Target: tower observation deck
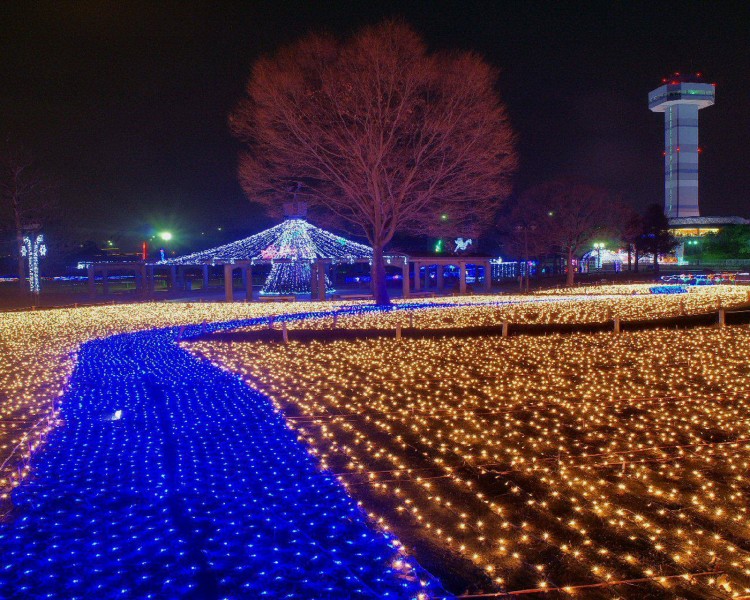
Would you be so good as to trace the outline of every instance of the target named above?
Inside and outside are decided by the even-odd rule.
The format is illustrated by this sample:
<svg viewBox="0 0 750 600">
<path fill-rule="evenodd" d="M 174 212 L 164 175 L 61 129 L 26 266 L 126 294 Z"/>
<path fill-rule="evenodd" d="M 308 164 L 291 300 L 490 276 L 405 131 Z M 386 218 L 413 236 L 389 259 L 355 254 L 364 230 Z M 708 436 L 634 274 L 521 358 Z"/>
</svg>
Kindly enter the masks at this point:
<svg viewBox="0 0 750 600">
<path fill-rule="evenodd" d="M 700 217 L 698 198 L 698 160 L 700 150 L 698 144 L 698 111 L 715 103 L 715 85 L 705 82 L 699 75 L 682 75 L 675 73 L 671 78 L 664 80 L 664 84 L 649 93 L 648 104 L 651 111 L 664 113 L 665 133 L 664 163 L 665 167 L 665 213 L 668 218 Z"/>
</svg>

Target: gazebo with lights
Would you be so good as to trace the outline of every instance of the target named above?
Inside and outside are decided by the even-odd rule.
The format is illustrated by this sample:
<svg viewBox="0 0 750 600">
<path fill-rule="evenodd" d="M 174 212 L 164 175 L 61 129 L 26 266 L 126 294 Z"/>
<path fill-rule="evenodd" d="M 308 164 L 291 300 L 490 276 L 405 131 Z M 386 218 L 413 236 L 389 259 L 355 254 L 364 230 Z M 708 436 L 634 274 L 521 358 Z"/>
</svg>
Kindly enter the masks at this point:
<svg viewBox="0 0 750 600">
<path fill-rule="evenodd" d="M 224 265 L 225 295 L 228 302 L 233 299 L 232 278 L 235 270 L 240 270 L 245 287 L 247 300 L 252 300 L 252 268 L 257 265 L 271 265 L 270 271 L 260 292 L 261 296 L 287 296 L 310 293 L 314 299 L 325 299 L 325 293 L 333 289 L 325 270 L 333 264 L 371 263 L 373 250 L 368 246 L 347 239 L 310 224 L 306 218 L 306 205 L 302 202 L 285 203 L 285 220 L 280 224 L 252 236 L 221 246 L 198 252 L 153 263 L 150 268 L 169 267 L 172 274 L 176 268 L 203 267 L 205 279 L 209 266 Z M 387 256 L 386 263 L 403 269 L 409 264 L 406 256 Z"/>
</svg>

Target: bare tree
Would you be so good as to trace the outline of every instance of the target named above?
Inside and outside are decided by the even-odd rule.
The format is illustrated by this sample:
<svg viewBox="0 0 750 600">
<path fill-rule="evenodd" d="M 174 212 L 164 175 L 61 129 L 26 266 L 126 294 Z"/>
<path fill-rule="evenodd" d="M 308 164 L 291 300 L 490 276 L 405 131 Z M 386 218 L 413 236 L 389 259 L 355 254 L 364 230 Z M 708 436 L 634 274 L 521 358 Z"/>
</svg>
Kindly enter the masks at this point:
<svg viewBox="0 0 750 600">
<path fill-rule="evenodd" d="M 530 272 L 529 263 L 530 259 L 539 257 L 548 251 L 548 243 L 540 233 L 545 224 L 546 217 L 542 206 L 522 196 L 514 199 L 503 213 L 500 224 L 500 229 L 504 242 L 504 247 L 515 256 L 522 258 L 525 266 L 522 271 L 519 267 L 519 281 L 521 290 L 529 291 L 529 280 Z"/>
<path fill-rule="evenodd" d="M 372 273 L 376 303 L 387 304 L 383 250 L 397 231 L 425 231 L 429 224 L 440 222 L 439 213 L 447 214 L 454 229 L 470 236 L 487 224 L 510 189 L 510 179 L 517 167 L 513 135 L 504 106 L 496 90 L 498 73 L 480 57 L 470 52 L 429 53 L 420 37 L 406 24 L 390 21 L 366 28 L 344 42 L 322 35 L 311 35 L 271 56 L 255 62 L 246 90 L 247 95 L 230 117 L 231 129 L 247 147 L 239 162 L 239 178 L 247 195 L 278 214 L 284 192 L 296 184 L 313 210 L 317 208 L 333 214 L 342 222 L 359 227 L 374 249 Z"/>
<path fill-rule="evenodd" d="M 32 159 L 27 153 L 10 144 L 6 143 L 0 150 L 0 229 L 11 230 L 15 236 L 15 249 L 17 253 L 19 285 L 21 291 L 26 289 L 24 258 L 22 252 L 24 232 L 37 228 L 49 215 L 55 204 L 51 193 L 52 188 L 48 180 L 42 176 L 36 168 Z"/>
<path fill-rule="evenodd" d="M 619 231 L 621 241 L 625 243 L 627 247 L 628 257 L 628 271 L 634 270 L 635 272 L 639 272 L 639 238 L 643 230 L 643 221 L 641 216 L 631 208 L 629 209 L 624 209 L 621 224 Z"/>
<path fill-rule="evenodd" d="M 663 207 L 659 204 L 650 204 L 646 209 L 642 218 L 642 229 L 637 241 L 637 245 L 641 251 L 652 255 L 654 272 L 659 273 L 659 265 L 658 258 L 660 254 L 666 254 L 672 251 L 680 243 L 672 234 L 669 228 L 669 221 L 664 212 Z"/>
<path fill-rule="evenodd" d="M 604 234 L 616 221 L 615 213 L 619 215 L 618 205 L 606 190 L 568 181 L 555 181 L 542 184 L 528 191 L 524 196 L 524 201 L 534 206 L 536 211 L 545 216 L 538 232 L 549 248 L 561 253 L 567 258 L 567 272 L 566 285 L 570 286 L 574 284 L 575 271 L 573 262 L 580 250 L 596 236 Z"/>
</svg>

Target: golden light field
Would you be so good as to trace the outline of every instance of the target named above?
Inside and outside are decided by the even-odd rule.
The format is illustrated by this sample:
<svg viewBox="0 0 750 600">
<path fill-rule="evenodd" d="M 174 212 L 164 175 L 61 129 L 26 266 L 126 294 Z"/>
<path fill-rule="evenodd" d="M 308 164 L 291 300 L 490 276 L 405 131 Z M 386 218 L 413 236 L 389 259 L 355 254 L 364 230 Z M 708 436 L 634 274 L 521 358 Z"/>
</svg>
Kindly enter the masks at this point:
<svg viewBox="0 0 750 600">
<path fill-rule="evenodd" d="M 649 283 L 637 283 L 635 284 L 605 284 L 579 285 L 572 287 L 559 287 L 540 290 L 534 293 L 538 295 L 551 296 L 564 296 L 584 294 L 587 295 L 622 295 L 649 294 L 652 287 L 661 284 Z M 691 288 L 691 290 L 710 289 L 710 285 L 708 288 Z"/>
<path fill-rule="evenodd" d="M 513 324 L 596 323 L 610 321 L 616 316 L 625 321 L 671 317 L 686 314 L 715 312 L 719 306 L 730 308 L 750 302 L 750 287 L 718 286 L 692 288 L 688 294 L 654 295 L 647 293 L 651 285 L 638 284 L 634 285 L 590 287 L 595 293 L 584 295 L 571 293 L 578 290 L 574 287 L 566 294 L 540 294 L 536 296 L 513 295 L 437 298 L 419 302 L 448 304 L 447 307 L 424 310 L 365 313 L 336 315 L 336 327 L 347 329 L 393 329 L 398 325 L 422 328 L 447 328 L 498 325 L 505 321 Z M 289 329 L 327 329 L 333 327 L 333 317 L 327 316 L 319 319 L 311 318 L 288 324 Z"/>
<path fill-rule="evenodd" d="M 57 424 L 57 406 L 76 361 L 77 347 L 88 340 L 119 333 L 169 326 L 331 310 L 366 302 L 340 302 L 250 303 L 149 303 L 3 313 L 0 317 L 0 500 L 7 496 L 7 489 L 17 484 L 28 470 L 25 460 L 42 442 L 46 433 Z M 628 297 L 616 297 L 608 285 L 606 297 L 594 299 L 529 297 L 525 296 L 488 296 L 437 298 L 417 301 L 423 304 L 451 304 L 456 306 L 411 312 L 413 325 L 419 327 L 456 327 L 497 323 L 507 320 L 512 323 L 579 322 L 605 321 L 616 313 L 624 319 L 715 310 L 717 303 L 730 307 L 747 302 L 748 288 L 725 286 L 698 289 L 684 296 L 646 296 L 648 286 L 623 287 Z M 397 322 L 408 326 L 409 314 L 396 310 L 392 313 L 367 313 L 355 316 L 339 315 L 337 327 L 395 328 Z M 290 323 L 289 327 L 326 328 L 332 326 L 332 317 Z"/>
<path fill-rule="evenodd" d="M 567 335 L 400 340 L 385 338 L 358 341 L 267 343 L 201 341 L 184 345 L 243 378 L 271 397 L 301 438 L 340 479 L 380 526 L 393 529 L 419 561 L 440 575 L 440 561 L 448 555 L 453 569 L 464 563 L 474 591 L 552 591 L 558 595 L 587 598 L 705 598 L 750 597 L 750 516 L 748 509 L 750 454 L 750 328 L 738 327 Z M 659 297 L 654 306 L 674 301 Z"/>
</svg>

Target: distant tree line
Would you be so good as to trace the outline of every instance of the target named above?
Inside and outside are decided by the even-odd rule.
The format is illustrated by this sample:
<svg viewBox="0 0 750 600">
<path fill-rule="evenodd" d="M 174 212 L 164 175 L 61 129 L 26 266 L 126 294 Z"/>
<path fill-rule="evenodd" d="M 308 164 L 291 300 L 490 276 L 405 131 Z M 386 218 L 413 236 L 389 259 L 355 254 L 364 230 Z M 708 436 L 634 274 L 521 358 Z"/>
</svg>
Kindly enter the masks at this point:
<svg viewBox="0 0 750 600">
<path fill-rule="evenodd" d="M 750 226 L 746 225 L 730 225 L 722 228 L 719 232 L 705 235 L 700 242 L 699 254 L 702 259 L 708 261 L 716 260 L 739 259 L 750 259 Z"/>
<path fill-rule="evenodd" d="M 531 188 L 511 201 L 501 217 L 501 230 L 506 250 L 513 256 L 523 261 L 552 257 L 553 263 L 566 272 L 566 285 L 574 285 L 575 269 L 571 267 L 583 254 L 591 249 L 595 240 L 606 240 L 628 250 L 628 270 L 638 271 L 639 259 L 645 255 L 653 255 L 655 272 L 659 269 L 658 256 L 672 251 L 678 243 L 669 232 L 668 221 L 660 205 L 650 205 L 643 214 L 638 214 L 605 189 L 564 179 L 544 183 Z"/>
</svg>

